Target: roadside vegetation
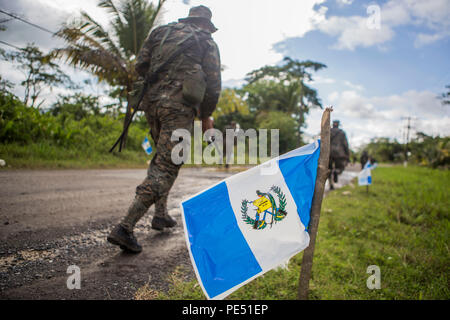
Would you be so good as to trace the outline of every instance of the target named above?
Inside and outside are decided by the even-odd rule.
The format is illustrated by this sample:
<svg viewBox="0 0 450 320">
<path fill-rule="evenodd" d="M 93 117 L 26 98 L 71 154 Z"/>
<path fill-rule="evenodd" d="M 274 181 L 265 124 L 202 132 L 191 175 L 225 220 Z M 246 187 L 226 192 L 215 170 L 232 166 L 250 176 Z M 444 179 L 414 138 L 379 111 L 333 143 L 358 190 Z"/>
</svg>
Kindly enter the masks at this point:
<svg viewBox="0 0 450 320">
<path fill-rule="evenodd" d="M 449 170 L 437 170 L 426 168 L 393 166 L 391 167 L 380 167 L 373 171 L 373 184 L 367 193 L 365 188 L 352 184 L 328 194 L 323 203 L 310 286 L 310 299 L 446 299 L 450 298 L 449 279 L 450 254 L 448 244 L 450 236 L 450 193 L 448 187 L 450 176 Z M 290 260 L 287 270 L 283 269 L 273 270 L 258 278 L 233 293 L 227 299 L 296 299 L 302 252 Z M 167 292 L 159 292 L 151 288 L 151 283 L 137 291 L 136 298 L 159 299 L 205 299 L 192 271 L 185 268 L 178 268 L 169 276 L 170 288 Z M 381 273 L 381 290 L 368 290 L 366 283 L 369 275 L 366 268 L 371 265 L 379 266 Z"/>
<path fill-rule="evenodd" d="M 149 158 L 142 150 L 141 144 L 148 131 L 146 127 L 145 118 L 130 127 L 126 150 L 112 154 L 108 152 L 122 130 L 120 118 L 108 112 L 100 113 L 97 98 L 79 95 L 72 98 L 62 97 L 49 112 L 42 112 L 38 109 L 27 106 L 11 93 L 0 93 L 0 158 L 5 160 L 8 168 L 91 168 L 114 167 L 145 167 Z"/>
<path fill-rule="evenodd" d="M 363 148 L 359 154 L 364 150 L 374 159 L 379 162 L 390 163 L 402 163 L 407 159 L 409 163 L 411 163 L 422 166 L 426 166 L 434 168 L 448 168 L 450 165 L 450 137 L 430 136 L 422 132 L 417 132 L 414 138 L 406 145 L 399 142 L 388 138 L 375 138 Z"/>
</svg>

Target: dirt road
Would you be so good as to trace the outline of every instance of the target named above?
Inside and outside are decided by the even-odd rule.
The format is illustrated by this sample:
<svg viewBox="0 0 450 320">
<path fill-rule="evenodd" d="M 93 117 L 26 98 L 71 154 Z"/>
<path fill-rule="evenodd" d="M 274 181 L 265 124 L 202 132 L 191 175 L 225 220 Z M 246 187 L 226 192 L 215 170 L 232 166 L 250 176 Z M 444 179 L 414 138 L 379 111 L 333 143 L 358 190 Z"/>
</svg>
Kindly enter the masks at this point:
<svg viewBox="0 0 450 320">
<path fill-rule="evenodd" d="M 38 170 L 0 171 L 0 299 L 131 299 L 138 288 L 147 283 L 156 290 L 166 290 L 168 285 L 167 276 L 178 266 L 185 266 L 187 270 L 192 270 L 184 238 L 179 205 L 182 200 L 235 173 L 219 171 L 212 168 L 183 168 L 170 194 L 169 201 L 169 212 L 178 222 L 178 226 L 169 231 L 159 232 L 151 229 L 150 225 L 153 208 L 137 226 L 135 234 L 144 248 L 142 253 L 137 255 L 123 253 L 120 249 L 107 243 L 105 239 L 109 231 L 123 216 L 134 195 L 135 188 L 145 176 L 145 170 Z M 73 265 L 79 266 L 81 273 L 81 290 L 68 290 L 66 282 L 69 276 L 67 268 Z M 354 177 L 354 173 L 344 172 L 337 187 L 348 182 Z"/>
</svg>

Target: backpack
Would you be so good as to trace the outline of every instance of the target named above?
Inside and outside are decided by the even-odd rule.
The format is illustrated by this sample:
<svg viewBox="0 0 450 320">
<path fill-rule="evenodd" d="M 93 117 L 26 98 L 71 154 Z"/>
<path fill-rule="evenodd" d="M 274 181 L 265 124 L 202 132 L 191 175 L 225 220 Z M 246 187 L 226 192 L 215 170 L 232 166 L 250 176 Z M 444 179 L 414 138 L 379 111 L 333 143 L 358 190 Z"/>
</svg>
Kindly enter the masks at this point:
<svg viewBox="0 0 450 320">
<path fill-rule="evenodd" d="M 193 32 L 177 43 L 169 58 L 159 63 L 152 63 L 151 73 L 147 74 L 144 80 L 137 81 L 134 86 L 136 88 L 131 94 L 132 97 L 130 101 L 133 112 L 128 122 L 124 124 L 124 128 L 120 136 L 109 151 L 112 152 L 119 143 L 119 152 L 121 152 L 125 135 L 130 125 L 149 86 L 156 82 L 161 71 L 163 70 L 185 51 L 190 48 L 199 43 L 200 40 L 205 40 L 211 37 L 208 34 L 208 37 L 200 37 Z M 202 101 L 206 88 L 206 82 L 204 79 L 202 72 L 194 72 L 187 77 L 183 83 L 183 98 L 190 103 L 194 104 Z M 160 45 L 160 49 L 162 48 L 165 41 L 176 25 L 168 25 L 168 29 Z M 186 41 L 194 37 L 196 41 Z"/>
</svg>

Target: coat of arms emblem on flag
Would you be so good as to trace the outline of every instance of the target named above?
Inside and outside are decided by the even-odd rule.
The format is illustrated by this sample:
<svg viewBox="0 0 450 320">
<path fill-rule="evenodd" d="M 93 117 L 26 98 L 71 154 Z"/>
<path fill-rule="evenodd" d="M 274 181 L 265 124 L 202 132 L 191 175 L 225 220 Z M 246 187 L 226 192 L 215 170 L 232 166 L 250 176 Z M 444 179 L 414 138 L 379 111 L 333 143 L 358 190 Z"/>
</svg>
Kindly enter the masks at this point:
<svg viewBox="0 0 450 320">
<path fill-rule="evenodd" d="M 260 230 L 266 228 L 269 224 L 271 228 L 274 223 L 282 220 L 286 217 L 287 213 L 285 210 L 287 204 L 285 195 L 279 186 L 272 186 L 269 192 L 265 193 L 261 192 L 257 189 L 256 193 L 259 198 L 253 201 L 242 200 L 241 208 L 242 218 L 246 223 L 252 225 L 253 229 Z M 253 205 L 253 210 L 256 211 L 253 218 L 248 214 L 249 205 Z M 273 192 L 278 198 L 278 206 L 274 195 L 270 192 Z"/>
<path fill-rule="evenodd" d="M 246 283 L 285 262 L 308 246 L 310 240 L 307 228 L 309 224 L 311 207 L 315 187 L 320 149 L 320 141 L 315 142 L 289 152 L 260 165 L 229 177 L 183 201 L 181 205 L 186 241 L 192 263 L 200 285 L 208 299 L 222 299 Z"/>
</svg>

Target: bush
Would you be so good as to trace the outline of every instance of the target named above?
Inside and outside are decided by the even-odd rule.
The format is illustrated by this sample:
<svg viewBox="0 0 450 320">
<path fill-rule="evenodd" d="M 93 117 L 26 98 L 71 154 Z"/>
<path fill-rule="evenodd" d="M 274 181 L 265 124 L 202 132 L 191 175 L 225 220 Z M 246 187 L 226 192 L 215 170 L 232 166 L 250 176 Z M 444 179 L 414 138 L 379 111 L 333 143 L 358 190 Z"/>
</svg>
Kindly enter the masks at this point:
<svg viewBox="0 0 450 320">
<path fill-rule="evenodd" d="M 79 105 L 66 102 L 64 105 L 58 104 L 58 108 L 53 109 L 46 113 L 42 113 L 37 109 L 25 105 L 14 95 L 7 93 L 0 93 L 0 142 L 5 144 L 12 143 L 23 145 L 34 143 L 41 143 L 80 150 L 96 150 L 102 152 L 107 152 L 122 132 L 123 117 L 116 118 L 110 115 L 97 112 L 90 112 Z M 130 126 L 127 142 L 127 150 L 140 150 L 140 145 L 146 134 L 146 130 L 140 125 Z"/>
<path fill-rule="evenodd" d="M 257 119 L 258 125 L 259 128 L 272 129 L 279 129 L 279 149 L 280 155 L 294 149 L 300 145 L 301 139 L 298 134 L 298 124 L 294 118 L 287 114 L 283 112 L 277 111 L 271 111 L 266 113 L 264 112 L 259 115 Z"/>
</svg>

